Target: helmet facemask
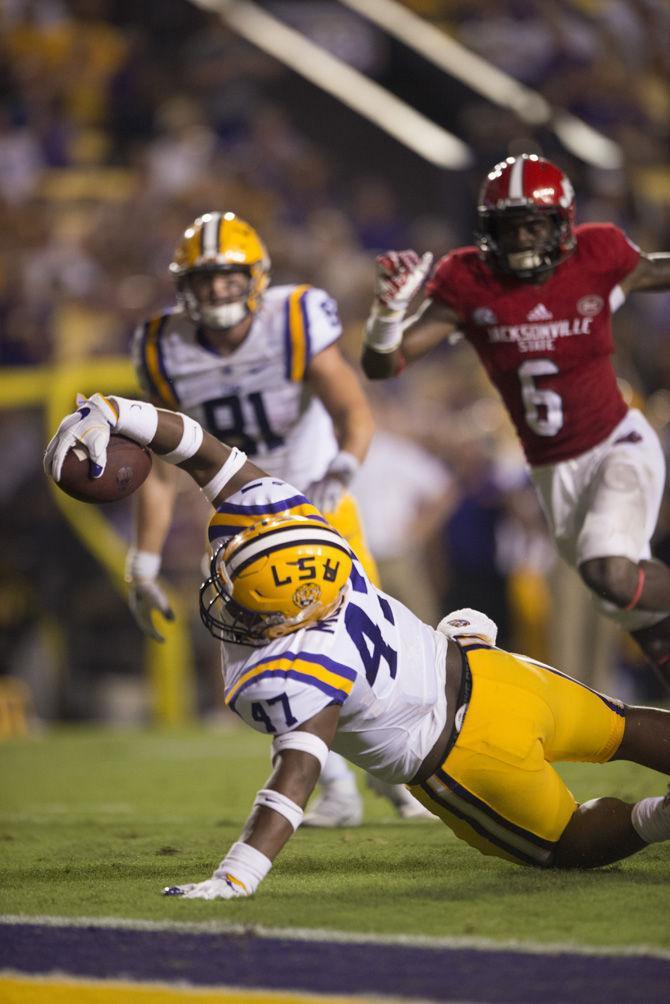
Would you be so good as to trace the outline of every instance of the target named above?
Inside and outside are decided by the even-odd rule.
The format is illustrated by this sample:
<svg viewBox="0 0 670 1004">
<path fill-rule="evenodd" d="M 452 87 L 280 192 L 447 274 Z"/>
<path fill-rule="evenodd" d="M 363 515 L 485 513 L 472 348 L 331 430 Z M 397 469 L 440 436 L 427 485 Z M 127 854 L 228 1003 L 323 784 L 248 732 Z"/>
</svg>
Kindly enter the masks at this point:
<svg viewBox="0 0 670 1004">
<path fill-rule="evenodd" d="M 268 518 L 239 534 L 216 552 L 211 562 L 210 575 L 200 590 L 200 613 L 206 628 L 219 640 L 255 647 L 265 645 L 274 639 L 314 624 L 333 614 L 340 607 L 352 567 L 351 555 L 341 536 L 321 520 L 298 516 L 279 516 Z"/>
<path fill-rule="evenodd" d="M 283 624 L 284 619 L 280 613 L 261 615 L 243 607 L 235 601 L 232 595 L 232 584 L 221 569 L 215 570 L 216 556 L 212 561 L 210 575 L 200 588 L 200 613 L 202 621 L 213 636 L 221 641 L 254 647 L 265 645 L 270 639 L 265 632 Z"/>
<path fill-rule="evenodd" d="M 479 210 L 479 229 L 475 236 L 480 251 L 488 258 L 492 259 L 499 271 L 527 280 L 554 268 L 570 254 L 574 246 L 568 226 L 553 209 L 525 208 L 514 207 L 498 210 Z M 514 237 L 514 228 L 527 222 L 530 231 L 541 221 L 548 224 L 546 237 L 538 236 L 529 247 L 520 247 Z"/>
<path fill-rule="evenodd" d="M 178 297 L 190 319 L 197 324 L 201 324 L 212 330 L 225 330 L 237 325 L 249 315 L 249 294 L 251 287 L 251 269 L 246 268 L 209 268 L 197 269 L 187 273 L 179 279 L 177 285 Z M 226 303 L 205 303 L 194 288 L 199 276 L 238 273 L 247 277 L 245 290 L 239 298 Z"/>
</svg>

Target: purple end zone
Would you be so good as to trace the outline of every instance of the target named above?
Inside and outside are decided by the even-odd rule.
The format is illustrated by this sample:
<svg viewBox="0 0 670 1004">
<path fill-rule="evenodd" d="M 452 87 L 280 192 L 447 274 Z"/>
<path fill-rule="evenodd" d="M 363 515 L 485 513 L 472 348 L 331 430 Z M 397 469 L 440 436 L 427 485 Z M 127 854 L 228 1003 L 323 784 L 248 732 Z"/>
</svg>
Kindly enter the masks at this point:
<svg viewBox="0 0 670 1004">
<path fill-rule="evenodd" d="M 426 948 L 405 945 L 293 940 L 263 936 L 99 927 L 62 927 L 29 923 L 3 925 L 0 941 L 0 967 L 33 974 L 64 973 L 79 977 L 110 978 L 227 986 L 285 991 L 373 994 L 436 1001 L 464 1000 L 492 1004 L 566 1004 L 595 1004 L 640 1000 L 647 1004 L 668 1003 L 670 991 L 670 960 L 651 956 L 613 956 L 561 953 L 556 954 L 468 948 Z"/>
</svg>

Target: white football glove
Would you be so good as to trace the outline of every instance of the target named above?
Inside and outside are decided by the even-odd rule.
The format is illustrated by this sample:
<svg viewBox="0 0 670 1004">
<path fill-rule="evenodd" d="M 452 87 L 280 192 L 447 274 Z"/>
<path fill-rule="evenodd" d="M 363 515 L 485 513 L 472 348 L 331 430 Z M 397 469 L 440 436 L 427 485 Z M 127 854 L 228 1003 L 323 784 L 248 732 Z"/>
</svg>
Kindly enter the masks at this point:
<svg viewBox="0 0 670 1004">
<path fill-rule="evenodd" d="M 461 637 L 478 637 L 487 645 L 494 647 L 496 643 L 498 629 L 496 624 L 485 614 L 470 608 L 463 608 L 446 615 L 438 625 L 437 630 L 451 640 Z"/>
<path fill-rule="evenodd" d="M 375 260 L 376 269 L 375 280 L 375 302 L 372 309 L 382 317 L 403 316 L 410 302 L 422 285 L 432 265 L 433 254 L 427 251 L 421 258 L 413 249 L 400 252 L 390 251 L 378 256 Z"/>
<path fill-rule="evenodd" d="M 224 859 L 215 870 L 211 878 L 202 882 L 165 887 L 163 891 L 163 895 L 197 899 L 230 899 L 252 896 L 259 884 L 272 867 L 272 861 L 261 852 L 247 844 L 238 841 L 232 846 Z"/>
<path fill-rule="evenodd" d="M 198 883 L 189 883 L 164 888 L 163 895 L 170 896 L 178 896 L 188 899 L 200 899 L 207 900 L 222 899 L 226 900 L 249 896 L 250 894 L 243 885 L 231 877 L 231 876 L 218 878 L 214 877 Z"/>
<path fill-rule="evenodd" d="M 132 614 L 139 627 L 146 636 L 158 642 L 164 642 L 165 638 L 153 624 L 153 612 L 159 613 L 168 621 L 174 621 L 174 614 L 166 594 L 156 580 L 160 567 L 161 555 L 130 547 L 126 559 L 125 579 L 129 584 L 128 604 Z"/>
<path fill-rule="evenodd" d="M 335 511 L 342 497 L 359 469 L 359 461 L 350 453 L 346 451 L 340 451 L 332 461 L 322 478 L 314 482 L 306 489 L 304 493 L 317 508 L 324 514 L 330 514 Z"/>
<path fill-rule="evenodd" d="M 43 461 L 44 472 L 58 482 L 60 479 L 63 463 L 69 450 L 74 447 L 82 447 L 89 457 L 91 476 L 98 479 L 104 471 L 107 458 L 107 447 L 111 431 L 116 427 L 118 415 L 111 403 L 101 393 L 97 393 L 87 400 L 83 395 L 77 394 L 78 410 L 63 419 L 46 449 Z"/>
</svg>

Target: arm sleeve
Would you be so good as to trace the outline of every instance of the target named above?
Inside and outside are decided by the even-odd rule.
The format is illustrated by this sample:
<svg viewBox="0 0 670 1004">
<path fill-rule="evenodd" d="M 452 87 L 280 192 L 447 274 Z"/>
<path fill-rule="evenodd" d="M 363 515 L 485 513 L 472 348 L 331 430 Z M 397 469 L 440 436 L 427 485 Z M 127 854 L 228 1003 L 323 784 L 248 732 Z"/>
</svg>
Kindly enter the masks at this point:
<svg viewBox="0 0 670 1004">
<path fill-rule="evenodd" d="M 306 295 L 306 310 L 310 332 L 310 357 L 314 356 L 339 339 L 342 333 L 342 327 L 339 316 L 337 303 L 325 290 L 317 288 L 311 288 Z"/>
<path fill-rule="evenodd" d="M 635 269 L 640 259 L 640 249 L 621 229 L 612 224 L 595 224 L 584 228 L 584 235 L 589 242 L 589 252 L 601 274 L 606 278 L 610 288 L 613 288 Z M 584 239 L 581 234 L 577 240 Z"/>
<path fill-rule="evenodd" d="M 147 396 L 169 409 L 179 409 L 180 403 L 165 365 L 162 334 L 168 322 L 170 314 L 163 314 L 150 319 L 136 329 L 131 339 L 131 356 L 140 385 Z"/>
<path fill-rule="evenodd" d="M 427 283 L 425 288 L 427 297 L 452 309 L 458 316 L 462 318 L 462 286 L 463 276 L 459 256 L 453 252 L 440 259 L 432 276 Z"/>
<path fill-rule="evenodd" d="M 286 378 L 296 383 L 302 381 L 311 358 L 338 340 L 343 332 L 335 300 L 322 289 L 308 286 L 296 286 L 289 295 L 287 303 Z"/>
<path fill-rule="evenodd" d="M 342 705 L 352 691 L 356 677 L 354 670 L 319 651 L 310 652 L 291 648 L 271 654 L 266 652 L 257 662 L 247 668 L 225 695 L 225 704 L 258 731 L 279 735 L 294 729 L 331 704 Z"/>
</svg>

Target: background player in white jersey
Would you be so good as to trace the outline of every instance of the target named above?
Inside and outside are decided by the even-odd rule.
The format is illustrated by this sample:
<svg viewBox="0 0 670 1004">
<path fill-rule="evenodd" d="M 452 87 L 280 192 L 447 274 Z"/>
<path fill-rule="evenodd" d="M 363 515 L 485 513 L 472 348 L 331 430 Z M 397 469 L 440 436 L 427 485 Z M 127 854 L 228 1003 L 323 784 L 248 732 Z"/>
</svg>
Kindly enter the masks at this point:
<svg viewBox="0 0 670 1004">
<path fill-rule="evenodd" d="M 346 491 L 368 449 L 373 430 L 373 416 L 355 373 L 338 348 L 341 329 L 336 303 L 324 290 L 304 285 L 269 286 L 271 259 L 256 230 L 233 213 L 210 212 L 196 219 L 180 239 L 170 269 L 176 283 L 178 306 L 147 321 L 134 333 L 133 356 L 139 380 L 153 404 L 184 410 L 216 437 L 245 451 L 270 473 L 301 487 L 347 540 L 375 582 L 377 573 L 363 537 L 355 500 Z M 156 641 L 164 640 L 153 617 L 173 618 L 167 598 L 157 579 L 162 551 L 172 520 L 176 491 L 175 470 L 159 460 L 136 497 L 134 543 L 126 559 L 130 607 L 141 629 Z M 362 818 L 362 804 L 355 778 L 343 760 L 333 755 L 323 773 L 321 795 L 307 821 L 312 825 L 359 825 Z M 379 789 L 405 818 L 424 814 L 423 808 L 402 788 Z"/>
<path fill-rule="evenodd" d="M 149 404 L 96 394 L 63 420 L 45 454 L 45 469 L 57 482 L 68 449 L 82 445 L 98 473 L 104 469 L 110 432 L 122 433 L 188 471 L 217 510 L 210 523 L 210 539 L 216 547 L 210 578 L 201 591 L 201 612 L 207 627 L 221 640 L 226 701 L 251 728 L 272 736 L 273 771 L 258 795 L 241 836 L 208 880 L 168 887 L 166 894 L 205 899 L 245 897 L 254 893 L 281 849 L 303 820 L 303 810 L 331 746 L 386 782 L 403 782 L 461 838 L 485 853 L 518 863 L 557 868 L 597 867 L 638 852 L 649 844 L 670 839 L 670 797 L 648 797 L 634 804 L 603 797 L 578 805 L 551 763 L 557 759 L 595 762 L 624 758 L 670 774 L 670 711 L 630 707 L 595 692 L 551 668 L 495 648 L 495 625 L 481 613 L 458 610 L 434 629 L 418 620 L 406 607 L 374 587 L 344 539 L 296 488 L 267 475 L 237 450 L 226 447 L 187 416 L 161 411 Z"/>
<path fill-rule="evenodd" d="M 670 568 L 651 557 L 650 541 L 657 522 L 665 481 L 665 461 L 657 435 L 641 413 L 624 402 L 612 363 L 611 317 L 631 291 L 670 289 L 670 253 L 644 253 L 614 224 L 575 224 L 574 193 L 569 179 L 557 166 L 539 156 L 526 154 L 497 163 L 485 179 L 479 196 L 477 246 L 457 248 L 441 259 L 426 285 L 426 295 L 413 316 L 404 321 L 404 312 L 428 273 L 433 255 L 390 252 L 377 258 L 376 296 L 367 326 L 363 366 L 370 378 L 388 378 L 458 331 L 472 344 L 503 400 L 516 429 L 559 552 L 592 591 L 600 609 L 631 634 L 665 682 L 670 686 Z"/>
</svg>

